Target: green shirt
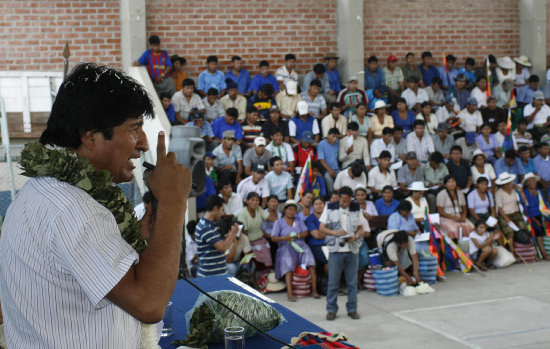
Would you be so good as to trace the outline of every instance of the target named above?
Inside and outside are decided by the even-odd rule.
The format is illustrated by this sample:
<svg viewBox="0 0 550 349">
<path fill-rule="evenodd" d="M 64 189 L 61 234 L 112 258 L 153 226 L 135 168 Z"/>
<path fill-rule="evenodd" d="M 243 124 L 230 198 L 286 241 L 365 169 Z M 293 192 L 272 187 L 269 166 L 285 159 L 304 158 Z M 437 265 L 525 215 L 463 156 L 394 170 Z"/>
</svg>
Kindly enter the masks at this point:
<svg viewBox="0 0 550 349">
<path fill-rule="evenodd" d="M 443 178 L 449 174 L 448 170 L 444 163 L 439 164 L 438 168 L 435 170 L 430 166 L 429 162 L 422 166 L 424 178 L 424 185 L 429 186 L 443 184 Z"/>
</svg>

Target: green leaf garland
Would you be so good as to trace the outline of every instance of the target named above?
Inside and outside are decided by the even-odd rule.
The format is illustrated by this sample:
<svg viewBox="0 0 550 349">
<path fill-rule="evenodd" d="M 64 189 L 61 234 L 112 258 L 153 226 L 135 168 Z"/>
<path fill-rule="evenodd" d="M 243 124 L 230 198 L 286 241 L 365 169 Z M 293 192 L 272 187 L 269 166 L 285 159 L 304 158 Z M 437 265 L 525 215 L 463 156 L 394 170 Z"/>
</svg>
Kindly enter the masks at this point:
<svg viewBox="0 0 550 349">
<path fill-rule="evenodd" d="M 113 183 L 112 175 L 106 170 L 97 171 L 86 158 L 79 157 L 66 148 L 49 149 L 37 141 L 26 144 L 21 154 L 21 159 L 19 163 L 24 175 L 28 177 L 40 177 L 45 176 L 52 177 L 80 188 L 85 191 L 95 200 L 110 211 L 114 216 L 123 239 L 139 253 L 143 251 L 147 245 L 147 240 L 141 237 L 140 224 L 136 217 L 132 206 L 120 188 Z"/>
</svg>

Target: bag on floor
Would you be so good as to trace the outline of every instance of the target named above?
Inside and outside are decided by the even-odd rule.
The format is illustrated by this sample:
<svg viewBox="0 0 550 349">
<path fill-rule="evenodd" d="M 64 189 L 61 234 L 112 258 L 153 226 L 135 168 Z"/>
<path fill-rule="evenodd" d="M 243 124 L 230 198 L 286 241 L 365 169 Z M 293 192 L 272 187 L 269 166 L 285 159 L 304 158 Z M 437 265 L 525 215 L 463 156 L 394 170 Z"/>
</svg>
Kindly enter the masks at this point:
<svg viewBox="0 0 550 349">
<path fill-rule="evenodd" d="M 492 264 L 493 265 L 498 268 L 503 268 L 511 265 L 515 263 L 515 258 L 512 253 L 502 246 L 497 246 L 498 253 L 496 257 L 493 259 Z"/>
</svg>

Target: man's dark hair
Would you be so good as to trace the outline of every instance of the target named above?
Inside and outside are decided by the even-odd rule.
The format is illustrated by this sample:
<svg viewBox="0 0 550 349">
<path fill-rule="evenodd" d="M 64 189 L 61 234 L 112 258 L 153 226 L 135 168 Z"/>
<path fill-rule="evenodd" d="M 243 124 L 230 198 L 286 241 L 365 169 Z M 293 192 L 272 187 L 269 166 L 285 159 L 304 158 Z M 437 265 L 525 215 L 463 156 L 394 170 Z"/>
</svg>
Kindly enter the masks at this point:
<svg viewBox="0 0 550 349">
<path fill-rule="evenodd" d="M 511 149 L 506 151 L 505 152 L 505 158 L 511 159 L 511 160 L 516 158 L 516 154 L 515 150 Z"/>
<path fill-rule="evenodd" d="M 391 240 L 397 244 L 401 243 L 405 243 L 409 241 L 409 236 L 407 232 L 403 230 L 401 230 L 396 232 L 395 231 L 394 235 Z"/>
<path fill-rule="evenodd" d="M 330 103 L 329 107 L 329 111 L 330 111 L 334 108 L 336 108 L 341 109 L 342 107 L 340 103 L 334 102 L 332 103 Z"/>
<path fill-rule="evenodd" d="M 446 56 L 446 61 L 449 62 L 456 62 L 456 57 L 451 54 L 450 54 Z"/>
<path fill-rule="evenodd" d="M 227 179 L 221 179 L 218 183 L 218 189 L 220 190 L 224 188 L 224 187 L 229 185 L 232 186 L 232 183 Z"/>
<path fill-rule="evenodd" d="M 522 124 L 523 124 L 527 125 L 528 123 L 527 119 L 523 118 L 520 118 L 517 123 L 517 125 Z"/>
<path fill-rule="evenodd" d="M 339 136 L 340 134 L 340 130 L 339 132 L 338 128 L 334 127 L 330 129 L 329 128 L 328 135 L 335 135 Z"/>
<path fill-rule="evenodd" d="M 432 85 L 435 84 L 437 84 L 441 86 L 442 84 L 442 79 L 439 77 L 434 77 L 432 80 Z"/>
<path fill-rule="evenodd" d="M 485 76 L 479 76 L 476 81 L 476 83 L 481 81 L 483 80 L 487 80 L 487 77 Z"/>
<path fill-rule="evenodd" d="M 378 59 L 377 57 L 373 55 L 374 56 L 370 56 L 368 59 L 368 62 L 369 64 L 373 62 L 374 62 L 378 63 Z"/>
<path fill-rule="evenodd" d="M 359 124 L 357 122 L 353 121 L 348 124 L 348 129 L 354 131 L 358 131 L 359 129 Z"/>
<path fill-rule="evenodd" d="M 422 60 L 423 59 L 427 57 L 432 57 L 432 53 L 429 51 L 424 51 L 421 56 Z"/>
<path fill-rule="evenodd" d="M 408 58 L 410 56 L 414 56 L 414 53 L 410 52 L 408 52 L 405 57 L 406 58 Z"/>
<path fill-rule="evenodd" d="M 171 99 L 171 98 L 170 94 L 166 93 L 161 93 L 159 96 L 159 97 L 161 101 L 166 98 Z"/>
<path fill-rule="evenodd" d="M 310 82 L 310 88 L 311 86 L 315 86 L 321 88 L 322 88 L 322 84 L 320 80 L 319 79 L 315 79 Z"/>
<path fill-rule="evenodd" d="M 393 193 L 393 187 L 390 185 L 386 185 L 382 188 L 382 192 L 389 191 Z"/>
<path fill-rule="evenodd" d="M 113 135 L 113 128 L 122 124 L 129 119 L 137 119 L 143 117 L 154 117 L 152 100 L 140 83 L 123 73 L 107 66 L 98 66 L 93 63 L 84 63 L 76 66 L 65 79 L 58 91 L 45 129 L 40 138 L 40 143 L 75 149 L 81 145 L 81 136 L 88 131 L 94 131 L 101 132 L 106 139 L 111 139 Z"/>
<path fill-rule="evenodd" d="M 353 197 L 353 192 L 351 188 L 347 186 L 343 186 L 345 187 L 341 187 L 338 191 L 338 195 L 341 196 L 345 195 L 348 196 Z"/>
<path fill-rule="evenodd" d="M 219 196 L 215 194 L 209 196 L 206 200 L 205 205 L 205 211 L 208 212 L 213 211 L 215 207 L 221 208 L 225 204 L 224 199 Z"/>
<path fill-rule="evenodd" d="M 277 134 L 278 133 L 282 133 L 280 134 L 284 136 L 284 133 L 282 128 L 280 127 L 276 127 L 272 129 L 271 136 L 273 136 Z"/>
<path fill-rule="evenodd" d="M 148 40 L 150 45 L 159 44 L 160 44 L 160 39 L 159 37 L 155 35 L 151 35 Z"/>
<path fill-rule="evenodd" d="M 326 71 L 324 64 L 318 63 L 314 65 L 313 70 L 315 73 L 320 74 L 324 74 Z"/>
<path fill-rule="evenodd" d="M 234 118 L 238 118 L 238 110 L 235 108 L 231 107 L 226 110 L 226 115 Z"/>
<path fill-rule="evenodd" d="M 384 127 L 382 131 L 382 135 L 393 134 L 394 134 L 394 129 L 389 127 Z"/>
<path fill-rule="evenodd" d="M 444 160 L 444 158 L 441 152 L 437 151 L 436 151 L 432 153 L 429 158 L 429 161 L 432 161 L 438 164 L 441 164 Z"/>
<path fill-rule="evenodd" d="M 286 60 L 284 61 L 292 60 L 296 60 L 296 56 L 294 54 L 290 53 L 286 54 L 284 58 Z"/>
<path fill-rule="evenodd" d="M 208 64 L 212 62 L 218 63 L 218 58 L 216 56 L 212 55 L 210 56 L 208 56 L 206 62 Z"/>
<path fill-rule="evenodd" d="M 479 184 L 478 185 L 484 182 L 487 182 L 488 184 L 488 180 L 487 177 L 481 176 L 477 179 L 477 183 L 475 184 Z"/>
<path fill-rule="evenodd" d="M 269 62 L 266 60 L 262 60 L 259 62 L 259 66 L 260 68 L 265 67 L 269 67 Z"/>
<path fill-rule="evenodd" d="M 274 91 L 273 86 L 269 83 L 261 86 L 259 91 L 260 91 L 267 96 L 267 98 L 271 97 L 273 95 Z"/>
<path fill-rule="evenodd" d="M 463 154 L 462 147 L 458 145 L 455 145 L 451 147 L 450 152 L 451 153 L 455 150 L 459 151 L 462 155 L 462 152 Z"/>
<path fill-rule="evenodd" d="M 207 94 L 209 96 L 218 96 L 219 93 L 217 89 L 212 87 L 208 89 Z"/>
<path fill-rule="evenodd" d="M 258 109 L 253 105 L 251 105 L 246 108 L 246 114 L 250 114 L 256 112 L 258 112 Z"/>
<path fill-rule="evenodd" d="M 431 105 L 431 103 L 427 101 L 423 102 L 420 104 L 420 107 L 421 109 L 429 105 Z"/>
<path fill-rule="evenodd" d="M 406 200 L 401 200 L 397 208 L 398 211 L 411 211 L 412 209 L 412 205 L 410 201 Z"/>
<path fill-rule="evenodd" d="M 528 146 L 522 145 L 524 146 L 520 146 L 518 150 L 518 153 L 522 153 L 526 151 L 529 151 L 530 150 Z"/>
<path fill-rule="evenodd" d="M 467 59 L 466 57 L 465 64 L 465 65 L 469 65 L 473 66 L 475 65 L 475 61 L 472 57 L 468 57 Z"/>
<path fill-rule="evenodd" d="M 187 86 L 191 86 L 195 87 L 195 83 L 193 79 L 189 78 L 187 78 L 183 80 L 182 84 L 182 88 L 185 88 Z"/>
<path fill-rule="evenodd" d="M 533 83 L 536 82 L 536 83 L 540 82 L 540 80 L 538 76 L 539 75 L 534 74 L 530 76 L 528 81 L 529 83 Z"/>
<path fill-rule="evenodd" d="M 239 56 L 233 56 L 231 60 L 231 62 L 240 61 L 243 59 Z"/>
<path fill-rule="evenodd" d="M 393 129 L 394 133 L 397 132 L 402 132 L 404 131 L 402 126 L 397 125 L 396 127 L 395 125 Z"/>
<path fill-rule="evenodd" d="M 273 156 L 269 161 L 271 167 L 273 167 L 276 161 L 282 161 L 282 159 L 281 158 L 277 156 Z"/>
<path fill-rule="evenodd" d="M 493 54 L 489 54 L 488 57 L 489 63 L 494 64 L 498 63 L 497 62 L 497 59 L 496 58 Z"/>
<path fill-rule="evenodd" d="M 363 165 L 359 163 L 354 163 L 351 167 L 351 171 L 354 177 L 360 177 L 363 172 Z"/>
<path fill-rule="evenodd" d="M 417 120 L 414 120 L 413 125 L 412 124 L 413 130 L 416 126 L 421 125 L 425 127 L 426 124 L 424 120 L 419 119 L 415 119 Z"/>
<path fill-rule="evenodd" d="M 391 153 L 389 151 L 385 150 L 380 153 L 378 158 L 381 159 L 386 158 L 391 159 Z"/>
</svg>

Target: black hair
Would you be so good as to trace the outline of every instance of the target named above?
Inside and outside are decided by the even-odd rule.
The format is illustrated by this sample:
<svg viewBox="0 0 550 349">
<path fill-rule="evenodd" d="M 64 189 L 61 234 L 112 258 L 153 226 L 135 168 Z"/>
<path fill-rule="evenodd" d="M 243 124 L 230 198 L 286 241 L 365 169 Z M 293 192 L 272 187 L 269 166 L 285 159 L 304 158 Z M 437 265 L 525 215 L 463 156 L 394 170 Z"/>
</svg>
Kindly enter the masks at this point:
<svg viewBox="0 0 550 349">
<path fill-rule="evenodd" d="M 354 163 L 351 167 L 351 171 L 354 177 L 360 177 L 363 172 L 363 165 L 360 163 Z"/>
<path fill-rule="evenodd" d="M 312 203 L 312 207 L 314 203 L 318 200 L 319 200 L 324 203 L 324 201 L 322 197 L 318 196 L 317 196 L 313 198 Z"/>
<path fill-rule="evenodd" d="M 489 63 L 495 64 L 496 62 L 497 64 L 497 60 L 496 58 L 493 54 L 489 54 L 488 57 Z"/>
<path fill-rule="evenodd" d="M 218 96 L 219 93 L 217 89 L 212 87 L 208 89 L 207 94 L 209 96 Z"/>
<path fill-rule="evenodd" d="M 446 61 L 449 62 L 449 61 L 456 62 L 456 57 L 451 54 L 450 54 L 446 56 Z"/>
<path fill-rule="evenodd" d="M 160 44 L 160 39 L 159 37 L 155 35 L 151 35 L 148 40 L 150 45 L 159 44 Z"/>
<path fill-rule="evenodd" d="M 384 127 L 382 131 L 382 135 L 393 134 L 394 134 L 394 129 L 390 127 Z"/>
<path fill-rule="evenodd" d="M 258 109 L 253 105 L 251 105 L 246 108 L 246 114 L 250 114 L 253 113 L 258 112 Z"/>
<path fill-rule="evenodd" d="M 166 98 L 171 99 L 171 97 L 169 93 L 163 92 L 165 93 L 161 93 L 159 97 L 161 101 Z"/>
<path fill-rule="evenodd" d="M 351 188 L 347 186 L 343 186 L 345 187 L 341 187 L 338 191 L 338 195 L 340 196 L 344 195 L 348 196 L 353 197 L 353 192 Z"/>
<path fill-rule="evenodd" d="M 406 200 L 401 200 L 403 201 L 400 201 L 398 206 L 397 209 L 399 211 L 411 211 L 412 209 L 412 205 L 410 201 Z"/>
<path fill-rule="evenodd" d="M 356 110 L 361 106 L 365 107 L 367 109 L 368 111 L 368 109 L 367 105 L 363 102 L 358 102 L 360 103 L 357 103 L 356 107 L 355 105 Z"/>
<path fill-rule="evenodd" d="M 429 160 L 430 161 L 436 162 L 437 164 L 441 164 L 444 160 L 444 158 L 441 152 L 437 151 L 435 151 L 430 155 Z"/>
<path fill-rule="evenodd" d="M 294 54 L 290 53 L 286 54 L 284 58 L 286 60 L 284 61 L 292 60 L 296 60 L 296 56 Z"/>
<path fill-rule="evenodd" d="M 272 96 L 274 92 L 273 86 L 269 83 L 267 84 L 265 84 L 260 87 L 259 91 L 265 94 L 268 98 Z"/>
<path fill-rule="evenodd" d="M 432 53 L 429 51 L 424 51 L 421 56 L 422 60 L 423 59 L 427 57 L 432 57 Z"/>
<path fill-rule="evenodd" d="M 465 61 L 465 65 L 469 65 L 474 66 L 475 64 L 475 60 L 471 57 L 467 57 Z"/>
<path fill-rule="evenodd" d="M 517 123 L 517 125 L 522 124 L 528 125 L 526 124 L 528 124 L 527 119 L 523 118 L 520 118 Z M 549 125 L 550 127 L 550 124 Z"/>
<path fill-rule="evenodd" d="M 339 104 L 341 103 L 334 102 L 332 103 L 330 103 L 329 107 L 329 111 L 332 111 L 333 108 L 337 108 L 340 109 L 343 107 Z"/>
<path fill-rule="evenodd" d="M 373 55 L 374 56 L 370 56 L 368 59 L 368 63 L 370 64 L 372 62 L 377 62 L 378 64 L 378 59 L 377 57 Z"/>
<path fill-rule="evenodd" d="M 505 158 L 511 159 L 515 159 L 516 158 L 516 154 L 515 150 L 511 149 L 506 151 L 505 152 Z"/>
<path fill-rule="evenodd" d="M 393 237 L 392 240 L 393 242 L 398 243 L 404 243 L 409 241 L 409 237 L 407 232 L 403 230 L 401 230 L 396 232 L 395 232 Z"/>
<path fill-rule="evenodd" d="M 424 120 L 419 119 L 415 119 L 417 120 L 414 120 L 413 125 L 412 124 L 413 129 L 417 126 L 419 126 L 420 125 L 425 127 L 426 124 Z"/>
<path fill-rule="evenodd" d="M 403 103 L 408 107 L 406 99 L 402 98 L 399 98 L 397 101 L 397 103 Z"/>
<path fill-rule="evenodd" d="M 278 201 L 279 200 L 277 195 L 273 194 L 269 195 L 267 198 L 267 202 L 272 201 L 270 200 L 274 199 Z"/>
<path fill-rule="evenodd" d="M 338 135 L 339 137 L 340 133 L 339 131 L 338 128 L 334 127 L 330 129 L 329 128 L 328 135 Z"/>
<path fill-rule="evenodd" d="M 408 52 L 405 57 L 406 58 L 408 58 L 410 56 L 414 56 L 414 53 L 410 52 Z"/>
<path fill-rule="evenodd" d="M 380 159 L 386 158 L 391 159 L 391 153 L 389 151 L 385 150 L 381 152 L 378 157 Z"/>
<path fill-rule="evenodd" d="M 396 132 L 402 132 L 404 131 L 402 126 L 396 125 L 398 126 L 394 126 L 393 130 L 394 134 Z"/>
<path fill-rule="evenodd" d="M 353 121 L 348 124 L 348 129 L 354 131 L 358 131 L 359 129 L 359 124 L 357 122 Z"/>
<path fill-rule="evenodd" d="M 284 137 L 284 133 L 282 128 L 280 127 L 277 127 L 273 128 L 271 133 L 271 137 L 278 133 L 281 133 Z"/>
<path fill-rule="evenodd" d="M 81 136 L 88 131 L 94 131 L 101 132 L 106 139 L 111 139 L 113 135 L 113 128 L 122 124 L 129 119 L 137 119 L 143 117 L 154 117 L 153 104 L 148 94 L 140 83 L 123 73 L 107 66 L 98 66 L 93 63 L 84 63 L 76 66 L 61 84 L 56 97 L 45 129 L 40 138 L 40 143 L 76 149 L 81 145 Z"/>
<path fill-rule="evenodd" d="M 226 115 L 234 118 L 238 118 L 238 110 L 235 108 L 231 107 L 226 110 Z"/>
<path fill-rule="evenodd" d="M 432 85 L 435 84 L 442 85 L 442 80 L 441 78 L 436 76 L 436 78 L 435 76 L 432 80 Z"/>
<path fill-rule="evenodd" d="M 236 55 L 237 56 L 233 56 L 231 60 L 231 62 L 240 61 L 243 59 L 241 57 Z"/>
<path fill-rule="evenodd" d="M 189 78 L 187 78 L 182 81 L 182 88 L 185 88 L 187 86 L 191 86 L 195 87 L 195 83 L 193 79 Z"/>
<path fill-rule="evenodd" d="M 534 74 L 530 76 L 528 82 L 530 83 L 534 82 L 538 83 L 540 80 L 538 76 Z"/>
<path fill-rule="evenodd" d="M 194 237 L 196 229 L 197 221 L 195 220 L 191 220 L 186 224 L 186 228 L 188 233 L 193 239 L 194 241 Z"/>
<path fill-rule="evenodd" d="M 282 159 L 281 158 L 277 156 L 273 156 L 269 161 L 271 167 L 273 167 L 276 161 L 282 161 Z"/>
<path fill-rule="evenodd" d="M 431 106 L 431 103 L 427 101 L 423 102 L 420 104 L 420 107 L 421 109 L 429 105 Z"/>
<path fill-rule="evenodd" d="M 209 212 L 215 210 L 213 209 L 217 207 L 220 208 L 225 204 L 225 201 L 219 196 L 215 194 L 209 196 L 206 200 L 205 205 L 205 211 Z"/>
<path fill-rule="evenodd" d="M 143 194 L 142 199 L 143 203 L 148 204 L 152 203 L 153 199 L 153 197 L 152 192 L 148 190 Z"/>
<path fill-rule="evenodd" d="M 484 182 L 487 182 L 488 184 L 488 179 L 486 177 L 482 176 L 480 176 L 477 180 L 476 182 L 478 185 Z"/>
<path fill-rule="evenodd" d="M 206 62 L 208 64 L 212 62 L 218 63 L 218 58 L 216 56 L 212 55 L 210 56 L 208 56 Z"/>
<path fill-rule="evenodd" d="M 479 76 L 476 81 L 476 83 L 481 81 L 483 80 L 487 80 L 487 77 L 485 76 Z"/>
<path fill-rule="evenodd" d="M 259 62 L 259 66 L 260 68 L 265 67 L 269 67 L 269 62 L 266 60 L 262 60 Z"/>
<path fill-rule="evenodd" d="M 392 192 L 393 194 L 393 187 L 390 185 L 385 185 L 382 189 L 382 193 L 388 190 Z"/>
<path fill-rule="evenodd" d="M 526 151 L 529 151 L 530 150 L 528 146 L 523 145 L 519 147 L 518 152 L 518 153 L 522 153 Z"/>
<path fill-rule="evenodd" d="M 485 122 L 481 124 L 480 130 L 481 130 L 486 127 L 492 128 L 490 127 L 492 126 L 488 123 Z"/>
<path fill-rule="evenodd" d="M 310 88 L 311 86 L 315 86 L 321 88 L 322 88 L 322 83 L 319 79 L 315 79 L 310 82 Z"/>
<path fill-rule="evenodd" d="M 459 203 L 459 202 L 455 202 L 452 197 L 451 194 L 450 190 L 446 187 L 444 188 L 448 196 L 452 203 L 453 207 L 453 212 L 458 213 L 456 212 L 460 213 L 461 212 L 457 211 L 457 207 L 460 208 Z M 444 185 L 447 184 L 452 178 L 456 183 L 456 178 L 454 175 L 450 174 L 446 176 L 445 176 L 443 180 Z M 459 201 L 459 196 L 458 191 L 455 186 L 455 192 L 457 199 L 457 201 Z"/>
<path fill-rule="evenodd" d="M 257 193 L 253 191 L 249 192 L 246 198 L 247 201 L 253 198 L 257 198 L 260 199 L 260 195 Z"/>
<path fill-rule="evenodd" d="M 320 74 L 324 74 L 326 71 L 324 64 L 318 63 L 314 65 L 313 70 L 315 73 Z"/>
<path fill-rule="evenodd" d="M 451 153 L 455 150 L 459 151 L 462 155 L 463 151 L 461 147 L 462 146 L 457 145 L 455 145 L 451 147 L 450 152 Z"/>
</svg>

